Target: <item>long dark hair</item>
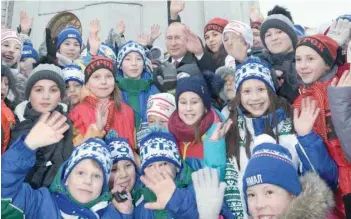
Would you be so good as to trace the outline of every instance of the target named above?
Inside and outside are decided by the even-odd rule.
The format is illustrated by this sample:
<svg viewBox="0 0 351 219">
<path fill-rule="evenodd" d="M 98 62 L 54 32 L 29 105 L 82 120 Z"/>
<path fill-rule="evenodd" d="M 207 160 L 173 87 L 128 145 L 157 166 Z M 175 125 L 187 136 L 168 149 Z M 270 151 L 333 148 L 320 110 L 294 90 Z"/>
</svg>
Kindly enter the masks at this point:
<svg viewBox="0 0 351 219">
<path fill-rule="evenodd" d="M 205 51 L 207 51 L 211 56 L 215 62 L 216 66 L 216 69 L 220 67 L 225 65 L 225 59 L 228 54 L 227 53 L 224 47 L 223 43 L 222 43 L 218 51 L 216 52 L 215 53 L 210 50 L 206 44 L 205 45 Z"/>
<path fill-rule="evenodd" d="M 244 109 L 241 105 L 241 88 L 238 93 L 234 99 L 228 103 L 228 107 L 230 112 L 229 117 L 233 122 L 231 127 L 226 135 L 227 155 L 229 157 L 235 156 L 239 168 L 240 170 L 240 141 L 242 140 L 240 136 L 238 122 L 238 118 L 239 114 L 238 109 L 240 107 L 244 114 L 250 116 L 250 113 Z M 278 121 L 276 111 L 278 109 L 282 109 L 286 112 L 288 117 L 292 119 L 293 113 L 293 109 L 289 104 L 287 100 L 281 97 L 277 96 L 275 92 L 266 86 L 270 102 L 270 105 L 265 114 L 267 115 L 272 113 L 273 123 L 275 130 L 275 135 L 270 125 L 269 117 L 266 118 L 265 124 L 264 133 L 269 135 L 273 137 L 279 145 L 278 126 Z M 246 132 L 245 135 L 245 148 L 246 154 L 250 159 L 251 155 L 250 146 L 252 138 L 250 133 L 247 128 L 246 123 L 244 123 Z"/>
</svg>

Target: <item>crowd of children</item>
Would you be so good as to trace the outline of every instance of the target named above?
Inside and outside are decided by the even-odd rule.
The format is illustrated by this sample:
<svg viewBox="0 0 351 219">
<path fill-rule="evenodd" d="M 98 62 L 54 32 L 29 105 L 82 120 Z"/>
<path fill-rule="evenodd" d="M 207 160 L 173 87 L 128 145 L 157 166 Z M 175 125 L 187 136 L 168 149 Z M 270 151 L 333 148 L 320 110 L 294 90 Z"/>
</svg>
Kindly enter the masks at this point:
<svg viewBox="0 0 351 219">
<path fill-rule="evenodd" d="M 153 26 L 150 32 L 139 37 L 137 41 L 125 41 L 125 25 L 121 22 L 118 30 L 111 30 L 105 43 L 99 39 L 100 20 L 92 20 L 89 26 L 88 42 L 83 42 L 81 33 L 75 26 L 67 25 L 52 39 L 50 28 L 46 30 L 46 39 L 37 51 L 33 46 L 30 35 L 33 19 L 23 11 L 20 16 L 20 27 L 16 30 L 1 28 L 1 218 L 54 218 L 195 219 L 254 219 L 277 218 L 292 219 L 351 218 L 351 15 L 347 14 L 336 18 L 324 32 L 310 34 L 300 25 L 294 24 L 292 16 L 287 9 L 276 5 L 265 17 L 255 8 L 251 8 L 249 24 L 217 17 L 210 20 L 204 28 L 204 43 L 184 24 L 179 15 L 186 5 L 180 0 L 171 0 L 169 25 L 165 34 L 167 53 L 152 44 L 160 35 L 159 26 Z"/>
</svg>

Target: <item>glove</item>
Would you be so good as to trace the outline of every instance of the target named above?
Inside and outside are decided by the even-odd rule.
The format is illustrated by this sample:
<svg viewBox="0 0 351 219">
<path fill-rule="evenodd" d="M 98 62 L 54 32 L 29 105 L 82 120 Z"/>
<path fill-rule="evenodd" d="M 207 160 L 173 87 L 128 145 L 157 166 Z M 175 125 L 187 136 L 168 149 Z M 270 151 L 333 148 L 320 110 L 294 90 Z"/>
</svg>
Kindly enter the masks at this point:
<svg viewBox="0 0 351 219">
<path fill-rule="evenodd" d="M 48 63 L 51 64 L 55 62 L 56 60 L 56 46 L 53 40 L 52 39 L 51 34 L 51 30 L 48 28 L 46 28 L 46 39 L 47 55 Z"/>
<path fill-rule="evenodd" d="M 166 92 L 170 90 L 175 89 L 177 80 L 177 72 L 175 68 L 172 64 L 168 62 L 165 62 L 163 63 L 153 71 L 153 79 L 154 83 L 161 92 Z"/>
<path fill-rule="evenodd" d="M 223 182 L 219 183 L 219 178 L 218 173 L 216 169 L 211 169 L 206 167 L 204 168 L 192 173 L 192 180 L 196 195 L 196 201 L 200 219 L 218 219 L 221 209 L 224 197 L 224 193 L 227 185 Z"/>
<path fill-rule="evenodd" d="M 349 36 L 350 36 L 351 26 L 351 22 L 347 20 L 340 19 L 337 21 L 333 21 L 333 22 L 327 35 L 329 37 L 333 39 L 337 42 L 339 46 L 343 46 L 346 42 Z"/>
</svg>

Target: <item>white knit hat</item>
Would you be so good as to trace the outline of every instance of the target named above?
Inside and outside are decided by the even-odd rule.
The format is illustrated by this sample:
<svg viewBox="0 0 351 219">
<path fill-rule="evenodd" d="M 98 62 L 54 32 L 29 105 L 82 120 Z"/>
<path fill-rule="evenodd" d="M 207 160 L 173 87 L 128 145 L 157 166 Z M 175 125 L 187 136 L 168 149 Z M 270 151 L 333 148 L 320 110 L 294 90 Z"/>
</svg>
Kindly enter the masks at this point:
<svg viewBox="0 0 351 219">
<path fill-rule="evenodd" d="M 251 28 L 248 24 L 238 21 L 234 21 L 236 20 L 232 21 L 231 21 L 225 26 L 222 37 L 224 40 L 224 36 L 226 32 L 234 32 L 241 35 L 249 46 L 250 49 L 253 45 L 253 34 Z"/>
<path fill-rule="evenodd" d="M 172 114 L 176 109 L 175 97 L 171 94 L 167 93 L 161 93 L 150 96 L 147 103 L 147 116 L 153 115 L 156 116 L 162 117 L 168 120 Z"/>
</svg>

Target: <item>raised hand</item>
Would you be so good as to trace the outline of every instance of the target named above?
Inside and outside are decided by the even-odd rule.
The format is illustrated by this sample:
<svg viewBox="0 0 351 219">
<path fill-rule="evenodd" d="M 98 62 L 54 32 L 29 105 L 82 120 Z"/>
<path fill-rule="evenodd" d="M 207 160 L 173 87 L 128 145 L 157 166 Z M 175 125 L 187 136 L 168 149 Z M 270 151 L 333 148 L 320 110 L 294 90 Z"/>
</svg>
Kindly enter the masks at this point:
<svg viewBox="0 0 351 219">
<path fill-rule="evenodd" d="M 262 23 L 264 20 L 263 14 L 254 6 L 250 8 L 250 21 L 253 22 L 258 22 Z"/>
<path fill-rule="evenodd" d="M 187 39 L 187 43 L 186 45 L 187 51 L 188 51 L 195 54 L 195 56 L 199 56 L 203 54 L 203 48 L 200 39 L 187 27 L 185 27 L 185 31 Z"/>
<path fill-rule="evenodd" d="M 107 101 L 103 103 L 99 103 L 96 109 L 96 124 L 97 128 L 99 131 L 103 131 L 107 123 L 108 114 L 108 110 L 111 103 L 108 101 Z"/>
<path fill-rule="evenodd" d="M 34 18 L 29 16 L 28 15 L 26 12 L 22 11 L 20 13 L 20 21 L 21 33 L 26 34 L 28 35 L 33 23 Z"/>
<path fill-rule="evenodd" d="M 225 187 L 226 189 L 226 184 L 223 182 L 220 183 L 219 180 L 218 171 L 215 169 L 211 169 L 207 167 L 204 168 L 192 173 L 192 179 L 196 195 L 196 201 L 199 213 L 201 219 L 217 219 L 220 213 L 224 195 Z"/>
<path fill-rule="evenodd" d="M 171 198 L 176 188 L 176 186 L 168 170 L 167 170 L 163 167 L 161 167 L 159 172 L 155 167 L 150 167 L 145 169 L 145 175 L 141 176 L 141 180 L 145 185 L 148 188 L 155 194 L 157 198 L 156 202 L 151 203 L 147 203 L 145 204 L 145 208 L 155 210 L 160 210 L 165 209 L 166 206 L 168 202 Z"/>
<path fill-rule="evenodd" d="M 25 144 L 30 148 L 34 150 L 38 148 L 47 146 L 58 142 L 64 138 L 64 133 L 69 129 L 69 125 L 66 123 L 67 117 L 56 111 L 52 113 L 47 112 L 41 115 L 41 116 L 37 122 L 30 131 L 25 140 Z"/>
<path fill-rule="evenodd" d="M 332 87 L 351 87 L 351 71 L 349 70 L 350 71 L 345 71 L 342 75 L 338 81 L 337 78 L 334 78 L 331 84 Z"/>
<path fill-rule="evenodd" d="M 161 34 L 160 29 L 160 25 L 156 24 L 155 24 L 151 26 L 150 34 L 152 45 L 153 43 Z"/>
<path fill-rule="evenodd" d="M 101 22 L 97 19 L 90 21 L 89 30 L 89 38 L 88 38 L 90 49 L 90 54 L 95 55 L 97 55 L 99 47 L 100 47 L 101 42 L 98 35 L 101 28 L 100 23 Z"/>
<path fill-rule="evenodd" d="M 185 6 L 185 2 L 181 0 L 171 0 L 170 7 L 170 15 L 172 20 L 176 20 L 178 16 L 179 13 L 184 10 Z"/>
<path fill-rule="evenodd" d="M 117 28 L 117 29 L 120 35 L 123 35 L 125 31 L 125 24 L 123 20 L 122 20 L 118 23 Z"/>
<path fill-rule="evenodd" d="M 298 110 L 300 109 L 295 108 L 294 111 L 294 125 L 296 133 L 300 136 L 304 136 L 308 134 L 312 131 L 313 126 L 319 114 L 321 108 L 317 108 L 317 106 L 316 101 L 311 98 L 312 97 L 306 97 L 308 98 L 303 98 L 301 104 L 301 111 Z"/>
<path fill-rule="evenodd" d="M 141 33 L 137 38 L 136 42 L 137 42 L 143 46 L 152 45 L 152 42 L 150 34 Z"/>
<path fill-rule="evenodd" d="M 225 138 L 225 136 L 232 124 L 233 123 L 231 119 L 228 119 L 227 121 L 221 124 L 219 122 L 215 130 L 210 138 L 210 140 L 215 141 L 222 139 L 224 136 Z"/>
<path fill-rule="evenodd" d="M 327 35 L 328 36 L 333 39 L 338 43 L 338 45 L 342 47 L 346 42 L 349 36 L 350 36 L 351 28 L 351 22 L 345 19 L 340 19 L 337 21 L 333 21 L 333 22 Z"/>
</svg>

